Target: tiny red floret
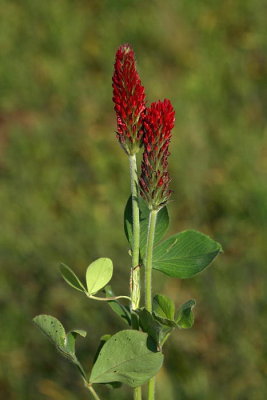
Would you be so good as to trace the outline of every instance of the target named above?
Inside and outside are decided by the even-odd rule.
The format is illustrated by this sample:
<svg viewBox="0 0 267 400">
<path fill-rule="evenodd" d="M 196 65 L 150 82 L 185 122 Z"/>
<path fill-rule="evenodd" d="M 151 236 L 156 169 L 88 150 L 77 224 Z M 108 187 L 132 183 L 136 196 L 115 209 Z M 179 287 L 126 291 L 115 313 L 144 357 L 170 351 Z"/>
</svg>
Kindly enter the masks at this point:
<svg viewBox="0 0 267 400">
<path fill-rule="evenodd" d="M 128 44 L 121 45 L 116 53 L 113 78 L 112 77 L 113 85 L 113 101 L 115 104 L 114 108 L 117 116 L 117 137 L 120 143 L 127 154 L 133 154 L 137 153 L 142 145 L 143 133 L 143 119 L 146 107 L 145 106 L 145 92 L 136 68 L 134 52 Z"/>
<path fill-rule="evenodd" d="M 159 209 L 167 203 L 170 197 L 172 192 L 169 188 L 170 179 L 168 171 L 168 157 L 170 154 L 168 149 L 171 137 L 171 131 L 174 126 L 175 117 L 175 113 L 171 103 L 167 98 L 163 101 L 159 101 L 151 104 L 150 108 L 147 109 L 144 121 L 144 150 L 141 168 L 141 175 L 139 181 L 141 195 L 147 203 L 150 209 Z"/>
</svg>

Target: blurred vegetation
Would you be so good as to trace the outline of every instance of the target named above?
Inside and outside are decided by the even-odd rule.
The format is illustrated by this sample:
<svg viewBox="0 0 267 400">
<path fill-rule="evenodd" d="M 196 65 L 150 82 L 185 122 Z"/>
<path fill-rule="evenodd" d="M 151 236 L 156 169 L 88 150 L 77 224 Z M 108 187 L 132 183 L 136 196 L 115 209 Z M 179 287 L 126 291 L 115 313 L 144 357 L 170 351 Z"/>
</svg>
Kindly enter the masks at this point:
<svg viewBox="0 0 267 400">
<path fill-rule="evenodd" d="M 267 398 L 266 247 L 267 221 L 267 119 L 267 71 L 266 8 L 263 1 L 235 0 L 150 1 L 132 0 L 45 0 L 1 0 L 0 44 L 1 52 L 0 75 L 0 196 L 1 212 L 0 259 L 0 324 L 0 397 L 7 400 L 77 400 L 89 397 L 72 366 L 62 360 L 30 321 L 37 313 L 50 313 L 63 321 L 66 328 L 82 328 L 88 331 L 88 339 L 79 341 L 78 352 L 88 370 L 100 336 L 123 327 L 106 305 L 89 301 L 65 285 L 58 272 L 58 265 L 62 260 L 82 275 L 90 262 L 101 255 L 111 257 L 116 267 L 113 284 L 117 292 L 125 293 L 129 270 L 129 261 L 122 223 L 122 211 L 129 193 L 128 162 L 114 137 L 115 121 L 111 96 L 111 79 L 115 50 L 122 42 L 133 44 L 149 102 L 166 97 L 170 98 L 176 108 L 176 124 L 171 149 L 171 170 L 174 200 L 169 206 L 172 221 L 171 232 L 188 228 L 200 229 L 222 243 L 225 251 L 208 271 L 189 281 L 180 281 L 155 273 L 155 289 L 169 294 L 177 305 L 191 297 L 197 298 L 196 323 L 192 330 L 177 333 L 166 346 L 165 367 L 158 376 L 159 400 L 262 400 Z M 129 389 L 111 391 L 99 387 L 102 398 L 124 400 L 131 397 Z"/>
</svg>

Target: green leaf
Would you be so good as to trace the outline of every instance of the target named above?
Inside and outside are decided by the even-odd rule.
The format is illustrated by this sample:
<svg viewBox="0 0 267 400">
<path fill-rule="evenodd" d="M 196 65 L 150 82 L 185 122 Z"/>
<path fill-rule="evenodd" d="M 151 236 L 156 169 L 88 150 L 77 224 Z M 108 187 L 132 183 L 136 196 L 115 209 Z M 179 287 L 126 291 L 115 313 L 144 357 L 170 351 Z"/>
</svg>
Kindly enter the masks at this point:
<svg viewBox="0 0 267 400">
<path fill-rule="evenodd" d="M 94 357 L 93 363 L 95 363 L 98 357 L 101 350 L 104 345 L 112 336 L 113 335 L 107 334 L 103 335 L 102 335 L 100 339 L 100 342 L 96 351 L 96 353 Z"/>
<path fill-rule="evenodd" d="M 76 275 L 72 270 L 71 268 L 66 265 L 62 263 L 60 266 L 60 268 L 61 274 L 63 278 L 69 285 L 77 290 L 84 292 L 86 292 L 86 290 L 84 286 Z"/>
<path fill-rule="evenodd" d="M 222 250 L 221 245 L 202 233 L 192 230 L 187 230 L 172 236 L 171 237 L 158 245 L 154 248 L 153 259 L 153 268 L 162 272 L 172 277 L 181 278 L 183 279 L 192 277 L 207 267 Z"/>
<path fill-rule="evenodd" d="M 163 357 L 162 353 L 156 351 L 155 346 L 146 333 L 133 330 L 125 330 L 117 333 L 106 342 L 102 348 L 91 372 L 90 383 L 98 383 L 121 382 L 133 387 L 140 386 L 157 373 L 161 366 L 163 361 Z"/>
<path fill-rule="evenodd" d="M 131 315 L 129 307 L 122 304 L 117 300 L 110 300 L 112 301 L 108 301 L 108 303 L 112 310 L 125 322 L 130 326 L 131 326 Z M 115 295 L 110 285 L 108 285 L 105 287 L 105 291 L 106 297 L 114 297 Z"/>
<path fill-rule="evenodd" d="M 166 296 L 158 294 L 154 296 L 153 301 L 153 312 L 161 318 L 173 321 L 174 319 L 175 307 L 174 303 L 171 299 Z"/>
<path fill-rule="evenodd" d="M 85 330 L 75 329 L 77 330 L 72 330 L 71 332 L 76 338 L 77 336 L 78 335 L 84 337 L 88 336 L 87 335 L 87 332 Z"/>
<path fill-rule="evenodd" d="M 33 320 L 34 322 L 39 328 L 49 339 L 55 346 L 59 351 L 64 352 L 65 350 L 66 337 L 66 333 L 64 328 L 60 321 L 58 320 L 54 317 L 47 315 L 44 314 L 36 316 Z"/>
<path fill-rule="evenodd" d="M 112 277 L 113 271 L 113 265 L 112 261 L 108 258 L 99 258 L 90 264 L 87 269 L 86 274 L 87 290 L 89 295 L 92 295 L 96 293 L 101 289 L 106 286 Z"/>
<path fill-rule="evenodd" d="M 77 335 L 79 335 L 83 337 L 86 337 L 87 334 L 86 331 L 82 330 L 73 330 L 66 334 L 66 343 L 65 347 L 67 351 L 68 352 L 74 355 L 75 355 L 75 342 Z"/>
<path fill-rule="evenodd" d="M 159 346 L 162 341 L 168 332 L 169 333 L 172 329 L 172 328 L 168 326 L 169 327 L 164 326 L 158 321 L 155 318 L 149 311 L 144 308 L 142 309 L 136 310 L 139 316 L 140 323 L 143 331 L 153 338 L 157 345 Z"/>
<path fill-rule="evenodd" d="M 144 332 L 148 333 L 148 335 L 152 337 L 157 344 L 161 343 L 160 342 L 160 332 L 162 327 L 160 323 L 154 320 L 154 319 L 150 312 L 144 308 L 142 309 L 136 310 L 137 314 L 138 314 L 141 327 Z"/>
<path fill-rule="evenodd" d="M 150 212 L 144 200 L 140 196 L 139 200 L 140 216 L 140 251 L 142 259 L 145 255 L 146 244 L 147 238 L 147 234 L 149 219 L 149 214 Z M 169 217 L 167 207 L 165 206 L 158 212 L 156 226 L 155 230 L 154 245 L 160 241 L 166 232 L 169 225 Z M 124 213 L 124 228 L 127 240 L 132 245 L 133 228 L 132 213 L 132 200 L 131 195 L 127 202 Z"/>
<path fill-rule="evenodd" d="M 95 363 L 96 359 L 97 359 L 100 352 L 103 346 L 103 345 L 113 336 L 109 334 L 105 334 L 100 338 L 100 342 L 96 353 L 94 359 L 93 363 Z M 109 382 L 105 384 L 107 385 L 114 389 L 118 388 L 122 386 L 122 383 L 120 382 Z"/>
<path fill-rule="evenodd" d="M 75 339 L 78 334 L 84 337 L 86 336 L 86 332 L 82 330 L 74 330 L 66 334 L 65 330 L 63 326 L 60 321 L 53 317 L 49 315 L 42 314 L 35 317 L 33 321 L 38 327 L 50 340 L 55 346 L 58 351 L 66 358 L 75 364 L 84 378 L 87 379 L 86 375 L 75 354 Z"/>
<path fill-rule="evenodd" d="M 187 329 L 192 327 L 194 323 L 194 315 L 192 310 L 195 305 L 196 305 L 196 302 L 193 298 L 182 305 L 179 309 L 176 318 L 176 322 L 179 328 Z"/>
</svg>

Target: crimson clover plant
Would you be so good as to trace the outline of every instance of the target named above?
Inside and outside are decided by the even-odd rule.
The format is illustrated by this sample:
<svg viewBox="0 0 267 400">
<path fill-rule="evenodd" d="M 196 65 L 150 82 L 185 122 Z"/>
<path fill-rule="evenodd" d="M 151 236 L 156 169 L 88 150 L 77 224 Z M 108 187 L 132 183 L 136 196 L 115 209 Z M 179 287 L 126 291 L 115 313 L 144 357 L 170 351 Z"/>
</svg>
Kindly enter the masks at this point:
<svg viewBox="0 0 267 400">
<path fill-rule="evenodd" d="M 77 336 L 86 337 L 86 332 L 82 330 L 73 330 L 66 332 L 62 324 L 54 317 L 42 314 L 35 317 L 34 322 L 49 338 L 61 354 L 76 366 L 86 386 L 95 400 L 100 400 L 95 388 L 97 384 L 108 384 L 115 387 L 125 384 L 133 388 L 133 399 L 142 400 L 142 387 L 147 383 L 147 400 L 155 400 L 155 383 L 156 375 L 163 363 L 163 347 L 170 334 L 175 330 L 191 328 L 194 322 L 193 308 L 196 303 L 192 298 L 176 309 L 174 302 L 167 296 L 162 294 L 152 295 L 152 269 L 157 270 L 171 277 L 180 279 L 191 278 L 206 268 L 222 250 L 220 244 L 203 234 L 194 230 L 186 230 L 164 239 L 169 223 L 167 206 L 172 194 L 168 169 L 169 147 L 175 120 L 175 113 L 171 103 L 167 98 L 162 101 L 153 102 L 149 107 L 146 103 L 145 91 L 136 68 L 136 63 L 133 50 L 128 44 L 124 44 L 116 51 L 113 79 L 113 99 L 117 122 L 117 138 L 129 161 L 131 195 L 128 200 L 124 212 L 124 227 L 130 250 L 130 280 L 129 295 L 115 296 L 109 283 L 113 274 L 113 262 L 108 258 L 100 258 L 92 262 L 88 267 L 85 274 L 85 282 L 82 282 L 71 268 L 62 263 L 61 273 L 65 281 L 73 288 L 81 292 L 90 299 L 108 302 L 111 309 L 125 321 L 126 329 L 113 334 L 102 336 L 91 371 L 87 374 L 76 356 L 75 343 Z M 143 152 L 140 170 L 138 173 L 136 156 L 139 151 Z M 141 303 L 141 286 L 144 290 L 144 304 Z M 143 278 L 145 283 L 140 285 Z"/>
</svg>

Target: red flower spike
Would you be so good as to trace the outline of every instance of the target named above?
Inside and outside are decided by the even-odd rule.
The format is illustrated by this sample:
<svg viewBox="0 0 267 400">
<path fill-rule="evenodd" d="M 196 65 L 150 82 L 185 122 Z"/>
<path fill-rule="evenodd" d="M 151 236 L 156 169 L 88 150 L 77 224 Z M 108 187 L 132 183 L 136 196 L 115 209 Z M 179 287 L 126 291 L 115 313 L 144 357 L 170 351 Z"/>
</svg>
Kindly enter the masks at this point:
<svg viewBox="0 0 267 400">
<path fill-rule="evenodd" d="M 114 72 L 112 80 L 113 94 L 113 101 L 115 104 L 114 108 L 117 116 L 117 137 L 120 143 L 127 154 L 133 154 L 137 153 L 142 145 L 143 133 L 143 120 L 145 112 L 145 95 L 144 88 L 141 84 L 141 81 L 136 69 L 136 65 L 134 53 L 132 49 L 128 44 L 124 44 L 117 50 L 114 67 Z"/>
<path fill-rule="evenodd" d="M 172 192 L 169 188 L 170 179 L 168 171 L 168 157 L 170 154 L 168 149 L 171 137 L 171 131 L 174 126 L 175 117 L 175 113 L 171 103 L 169 100 L 165 99 L 163 102 L 159 101 L 151 104 L 150 108 L 146 109 L 146 114 L 144 120 L 144 150 L 141 168 L 141 175 L 139 181 L 141 195 L 147 203 L 150 209 L 159 209 L 167 203 L 170 197 Z"/>
</svg>

